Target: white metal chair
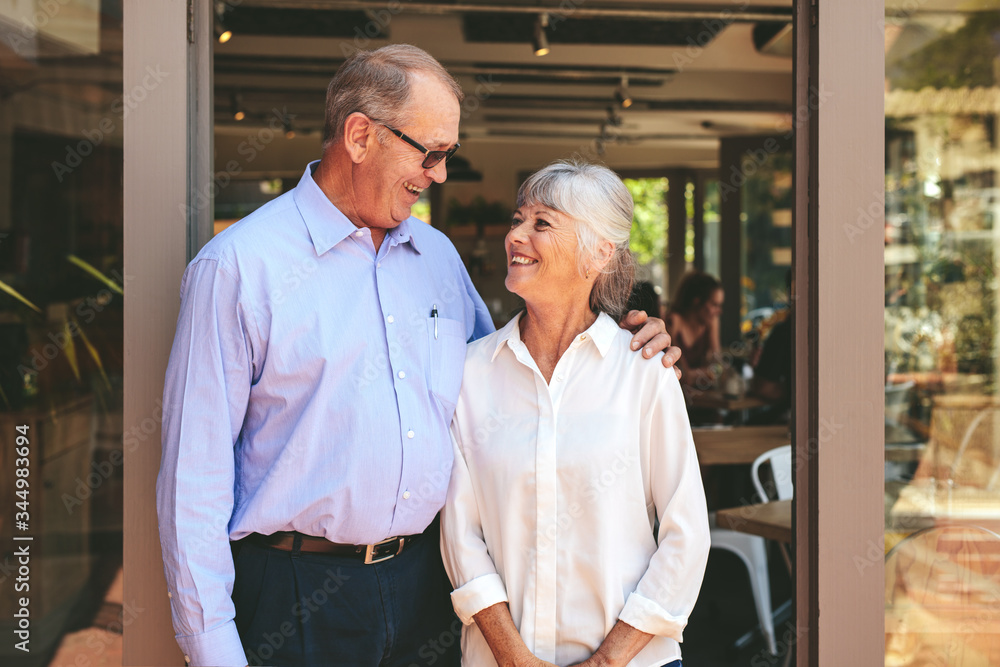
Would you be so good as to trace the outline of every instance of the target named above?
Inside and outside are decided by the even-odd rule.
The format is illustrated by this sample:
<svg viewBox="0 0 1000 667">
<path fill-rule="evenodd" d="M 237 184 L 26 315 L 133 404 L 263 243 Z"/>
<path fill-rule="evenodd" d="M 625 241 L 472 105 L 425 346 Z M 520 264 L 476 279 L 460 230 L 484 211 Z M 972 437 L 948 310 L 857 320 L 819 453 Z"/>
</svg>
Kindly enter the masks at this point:
<svg viewBox="0 0 1000 667">
<path fill-rule="evenodd" d="M 766 545 L 764 538 L 728 529 L 717 527 L 714 511 L 710 516 L 711 547 L 727 550 L 737 555 L 747 567 L 759 622 L 770 652 L 774 656 L 777 651 L 770 591 Z M 756 458 L 751 469 L 752 481 L 763 502 L 791 499 L 793 492 L 790 444 L 770 450 Z M 770 498 L 759 478 L 759 469 L 765 463 L 770 463 L 777 498 Z"/>
</svg>

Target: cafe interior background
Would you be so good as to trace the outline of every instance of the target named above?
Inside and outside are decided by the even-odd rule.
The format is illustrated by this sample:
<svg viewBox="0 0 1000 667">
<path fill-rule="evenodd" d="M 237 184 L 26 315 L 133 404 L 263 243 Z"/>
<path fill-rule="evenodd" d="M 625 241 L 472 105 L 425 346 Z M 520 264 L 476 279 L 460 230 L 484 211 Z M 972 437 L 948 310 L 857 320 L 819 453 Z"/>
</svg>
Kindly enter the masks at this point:
<svg viewBox="0 0 1000 667">
<path fill-rule="evenodd" d="M 789 315 L 786 276 L 792 261 L 793 100 L 791 2 L 731 3 L 562 2 L 549 4 L 313 2 L 311 9 L 290 9 L 278 0 L 215 3 L 214 80 L 214 184 L 203 196 L 213 198 L 216 233 L 295 185 L 307 162 L 320 156 L 325 88 L 334 70 L 353 50 L 404 41 L 425 48 L 455 74 L 465 90 L 459 152 L 448 166 L 448 181 L 427 189 L 413 213 L 451 237 L 499 326 L 518 304 L 505 290 L 503 240 L 519 182 L 552 159 L 574 156 L 605 162 L 624 177 L 637 203 L 632 248 L 664 310 L 682 274 L 694 268 L 719 276 L 727 294 L 722 316 L 723 372 L 751 375 L 743 366 L 773 326 Z M 145 445 L 156 424 L 122 426 L 122 305 L 130 277 L 123 271 L 122 124 L 144 90 L 122 91 L 122 0 L 8 0 L 0 7 L 0 471 L 0 556 L 0 625 L 8 636 L 16 606 L 12 537 L 20 530 L 15 520 L 15 426 L 30 425 L 30 527 L 37 540 L 33 572 L 34 651 L 29 657 L 0 645 L 3 664 L 71 664 L 81 654 L 94 664 L 120 664 L 120 637 L 132 613 L 121 590 L 122 450 Z M 1000 13 L 998 2 L 888 2 L 885 29 L 885 196 L 867 222 L 885 216 L 885 369 L 886 665 L 921 665 L 948 647 L 947 621 L 991 603 L 995 621 L 977 629 L 948 664 L 985 664 L 998 659 L 997 561 L 972 557 L 998 536 L 973 526 L 1000 518 L 1000 427 L 995 360 L 999 351 L 997 204 Z M 688 665 L 780 664 L 786 657 L 759 631 L 749 570 L 733 553 L 716 548 L 683 646 Z M 767 566 L 779 637 L 787 621 L 791 579 L 778 544 L 769 544 Z M 756 409 L 724 401 L 711 437 L 743 438 Z M 962 559 L 925 558 L 925 554 L 955 553 L 957 542 Z M 728 467 L 750 481 L 747 465 Z M 149 72 L 148 86 L 171 73 Z M 958 537 L 941 526 L 965 525 Z"/>
</svg>

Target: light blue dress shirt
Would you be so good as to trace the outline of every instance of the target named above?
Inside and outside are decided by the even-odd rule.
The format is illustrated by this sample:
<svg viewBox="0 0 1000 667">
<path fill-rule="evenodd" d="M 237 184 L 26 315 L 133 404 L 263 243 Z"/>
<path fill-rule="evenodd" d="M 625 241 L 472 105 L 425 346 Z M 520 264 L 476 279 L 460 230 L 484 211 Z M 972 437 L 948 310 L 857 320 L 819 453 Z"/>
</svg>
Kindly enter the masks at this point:
<svg viewBox="0 0 1000 667">
<path fill-rule="evenodd" d="M 159 529 L 175 630 L 180 645 L 194 665 L 246 664 L 235 625 L 231 593 L 235 574 L 229 542 L 255 532 L 296 531 L 347 544 L 371 544 L 392 536 L 422 533 L 444 504 L 453 460 L 449 429 L 462 378 L 466 342 L 493 332 L 492 319 L 448 237 L 412 217 L 388 232 L 377 253 L 368 230 L 355 227 L 330 201 L 312 179 L 311 163 L 295 189 L 267 204 L 211 240 L 185 270 L 181 285 L 181 310 L 165 379 L 161 467 L 157 483 Z"/>
</svg>

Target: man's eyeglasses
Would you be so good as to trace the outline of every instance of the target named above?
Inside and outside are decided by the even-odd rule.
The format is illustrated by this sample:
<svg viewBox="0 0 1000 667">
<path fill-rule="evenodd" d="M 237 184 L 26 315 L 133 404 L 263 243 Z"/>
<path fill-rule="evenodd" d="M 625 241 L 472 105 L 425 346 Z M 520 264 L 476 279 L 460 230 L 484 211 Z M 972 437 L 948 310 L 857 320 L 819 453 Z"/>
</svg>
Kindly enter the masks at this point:
<svg viewBox="0 0 1000 667">
<path fill-rule="evenodd" d="M 432 151 L 427 149 L 418 142 L 400 131 L 383 123 L 382 125 L 402 140 L 418 150 L 425 155 L 422 165 L 423 169 L 429 169 L 434 167 L 443 160 L 446 162 L 451 159 L 460 146 L 457 142 L 453 147 L 447 150 L 438 150 Z"/>
</svg>

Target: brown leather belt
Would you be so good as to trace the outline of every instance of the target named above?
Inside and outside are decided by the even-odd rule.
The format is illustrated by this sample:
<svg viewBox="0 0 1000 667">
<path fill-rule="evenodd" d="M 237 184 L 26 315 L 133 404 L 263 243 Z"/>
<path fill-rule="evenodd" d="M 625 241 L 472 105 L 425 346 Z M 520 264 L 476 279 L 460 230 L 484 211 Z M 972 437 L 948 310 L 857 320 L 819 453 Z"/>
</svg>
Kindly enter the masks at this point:
<svg viewBox="0 0 1000 667">
<path fill-rule="evenodd" d="M 304 553 L 313 553 L 355 558 L 362 560 L 368 565 L 390 559 L 398 555 L 420 538 L 422 534 L 394 537 L 375 544 L 363 545 L 351 545 L 334 543 L 322 538 L 295 532 L 277 532 L 270 535 L 254 533 L 247 537 L 253 543 L 289 552 L 294 551 L 296 538 L 300 539 L 300 551 Z"/>
</svg>

